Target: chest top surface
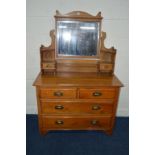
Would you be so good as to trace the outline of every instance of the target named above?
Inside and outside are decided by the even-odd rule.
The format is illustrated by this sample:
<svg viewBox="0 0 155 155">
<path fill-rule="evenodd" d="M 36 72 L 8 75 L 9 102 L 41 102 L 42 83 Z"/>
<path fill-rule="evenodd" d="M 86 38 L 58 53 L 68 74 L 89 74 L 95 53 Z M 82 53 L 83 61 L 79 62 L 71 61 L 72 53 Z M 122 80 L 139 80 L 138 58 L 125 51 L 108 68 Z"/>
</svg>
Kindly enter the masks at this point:
<svg viewBox="0 0 155 155">
<path fill-rule="evenodd" d="M 100 73 L 65 73 L 56 73 L 52 75 L 44 75 L 40 73 L 37 77 L 33 85 L 36 86 L 46 86 L 44 87 L 53 86 L 78 86 L 99 86 L 122 87 L 123 85 L 118 78 L 114 75 L 108 76 L 110 75 L 104 76 Z"/>
</svg>

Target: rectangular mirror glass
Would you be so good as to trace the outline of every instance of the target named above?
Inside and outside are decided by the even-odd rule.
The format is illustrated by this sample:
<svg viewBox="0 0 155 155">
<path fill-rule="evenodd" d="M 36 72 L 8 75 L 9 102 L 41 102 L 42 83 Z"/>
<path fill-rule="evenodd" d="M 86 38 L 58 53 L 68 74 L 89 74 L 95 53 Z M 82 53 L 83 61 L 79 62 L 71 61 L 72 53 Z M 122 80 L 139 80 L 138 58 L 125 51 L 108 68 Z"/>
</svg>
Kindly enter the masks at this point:
<svg viewBox="0 0 155 155">
<path fill-rule="evenodd" d="M 56 47 L 58 56 L 96 56 L 98 55 L 99 41 L 99 22 L 91 22 L 73 21 L 57 21 L 57 45 Z"/>
</svg>

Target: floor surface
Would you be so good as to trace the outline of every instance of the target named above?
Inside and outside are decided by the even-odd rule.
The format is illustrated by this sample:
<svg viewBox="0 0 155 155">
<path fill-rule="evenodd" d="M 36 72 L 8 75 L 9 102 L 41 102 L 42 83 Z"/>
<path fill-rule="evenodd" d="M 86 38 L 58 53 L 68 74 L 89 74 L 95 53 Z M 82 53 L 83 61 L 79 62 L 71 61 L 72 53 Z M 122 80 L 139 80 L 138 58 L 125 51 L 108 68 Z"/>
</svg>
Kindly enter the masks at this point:
<svg viewBox="0 0 155 155">
<path fill-rule="evenodd" d="M 47 135 L 43 136 L 40 135 L 38 129 L 38 122 L 37 115 L 27 115 L 26 118 L 26 130 L 27 128 L 26 135 L 26 147 L 27 155 L 128 155 L 129 153 L 129 118 L 127 117 L 117 117 L 116 120 L 116 124 L 112 136 L 109 136 L 102 132 L 98 131 L 53 131 L 48 133 Z"/>
</svg>

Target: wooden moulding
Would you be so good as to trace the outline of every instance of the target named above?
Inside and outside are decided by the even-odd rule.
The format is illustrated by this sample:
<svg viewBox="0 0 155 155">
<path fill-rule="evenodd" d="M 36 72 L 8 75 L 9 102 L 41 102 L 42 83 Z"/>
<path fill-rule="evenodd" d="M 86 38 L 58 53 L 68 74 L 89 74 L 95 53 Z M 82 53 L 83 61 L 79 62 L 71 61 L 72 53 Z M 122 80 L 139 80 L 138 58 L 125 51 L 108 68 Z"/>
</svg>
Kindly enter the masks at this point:
<svg viewBox="0 0 155 155">
<path fill-rule="evenodd" d="M 57 9 L 56 11 L 56 15 L 53 17 L 58 18 L 64 18 L 65 19 L 66 18 L 73 19 L 77 20 L 75 19 L 82 19 L 80 20 L 84 19 L 97 20 L 101 20 L 102 19 L 101 14 L 101 12 L 98 12 L 96 16 L 94 16 L 86 12 L 80 11 L 73 11 L 69 13 L 62 15 L 64 14 L 61 14 Z"/>
<path fill-rule="evenodd" d="M 41 60 L 40 63 L 41 73 L 44 74 L 56 72 L 101 72 L 107 74 L 113 74 L 114 72 L 115 63 L 116 49 L 113 47 L 109 48 L 109 49 L 104 46 L 104 41 L 106 37 L 106 33 L 101 31 L 100 36 L 99 59 L 93 58 L 89 58 L 85 59 L 77 58 L 76 59 L 70 58 L 66 58 L 64 57 L 60 59 L 56 58 L 56 47 L 55 49 L 56 41 L 56 35 L 55 30 L 51 30 L 50 33 L 51 40 L 51 44 L 47 47 L 43 45 L 41 45 L 40 50 L 40 56 Z M 89 18 L 89 21 L 97 21 L 102 19 L 101 14 L 101 12 L 97 13 L 97 15 L 93 16 L 88 13 L 80 11 L 74 11 L 63 15 L 58 11 L 56 11 L 56 16 L 55 14 L 56 21 L 59 17 L 59 19 L 70 20 L 75 19 L 81 21 L 87 21 Z"/>
</svg>

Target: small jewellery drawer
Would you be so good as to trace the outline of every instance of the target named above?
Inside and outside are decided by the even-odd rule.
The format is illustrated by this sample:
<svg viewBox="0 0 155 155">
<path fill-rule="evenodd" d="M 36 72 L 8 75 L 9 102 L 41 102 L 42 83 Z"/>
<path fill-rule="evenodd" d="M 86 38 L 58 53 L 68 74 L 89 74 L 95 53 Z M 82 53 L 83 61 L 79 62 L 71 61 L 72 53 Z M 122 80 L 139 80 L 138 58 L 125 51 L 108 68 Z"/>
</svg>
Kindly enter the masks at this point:
<svg viewBox="0 0 155 155">
<path fill-rule="evenodd" d="M 90 129 L 96 128 L 97 129 L 101 128 L 105 129 L 110 127 L 111 117 L 109 116 L 104 117 L 102 116 L 83 116 L 85 117 L 79 116 L 43 116 L 42 118 L 43 128 L 54 129 Z"/>
<path fill-rule="evenodd" d="M 55 64 L 53 63 L 42 63 L 42 68 L 45 69 L 55 69 Z"/>
<path fill-rule="evenodd" d="M 102 70 L 107 71 L 112 71 L 113 67 L 113 64 L 102 64 L 101 62 L 100 67 L 101 72 Z"/>
<path fill-rule="evenodd" d="M 111 88 L 103 88 L 95 89 L 91 88 L 93 89 L 85 88 L 83 88 L 79 90 L 79 98 L 84 99 L 88 98 L 89 99 L 102 99 L 100 98 L 104 99 L 102 98 L 107 99 L 114 98 L 115 96 L 115 89 Z"/>
<path fill-rule="evenodd" d="M 43 98 L 59 99 L 65 99 L 65 98 L 67 99 L 76 98 L 76 88 L 68 88 L 64 89 L 66 88 L 60 89 L 62 88 L 58 89 L 60 88 L 41 88 L 40 93 L 40 97 Z"/>
<path fill-rule="evenodd" d="M 41 112 L 44 114 L 80 114 L 84 113 L 93 114 L 112 114 L 113 110 L 113 104 L 111 103 L 106 104 L 100 103 L 81 102 L 80 103 L 78 102 L 41 102 Z"/>
</svg>

